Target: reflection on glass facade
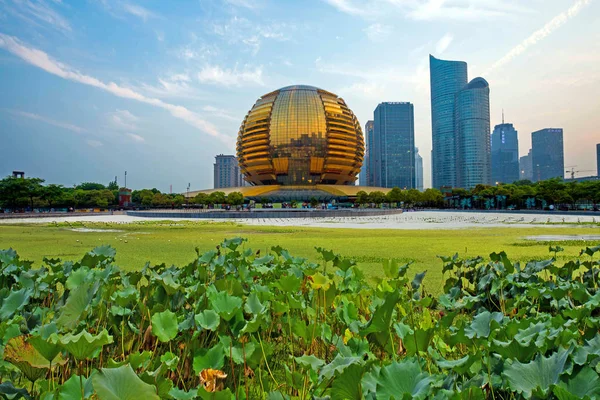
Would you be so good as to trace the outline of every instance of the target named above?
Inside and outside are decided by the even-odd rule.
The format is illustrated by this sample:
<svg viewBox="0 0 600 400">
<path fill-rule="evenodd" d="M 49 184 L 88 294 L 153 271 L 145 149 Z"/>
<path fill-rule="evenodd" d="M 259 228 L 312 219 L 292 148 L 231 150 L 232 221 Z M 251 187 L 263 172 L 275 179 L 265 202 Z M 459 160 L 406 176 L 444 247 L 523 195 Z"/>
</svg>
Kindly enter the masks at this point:
<svg viewBox="0 0 600 400">
<path fill-rule="evenodd" d="M 496 125 L 491 137 L 491 151 L 492 173 L 492 183 L 512 183 L 519 180 L 518 134 L 513 125 L 509 123 L 504 123 Z"/>
<path fill-rule="evenodd" d="M 423 176 L 423 159 L 419 153 L 419 152 L 418 148 L 415 148 L 415 182 L 416 180 L 415 188 L 420 191 L 423 191 L 424 187 Z"/>
<path fill-rule="evenodd" d="M 363 166 L 361 170 L 360 177 L 360 186 L 373 186 L 373 168 L 371 164 L 373 160 L 370 148 L 373 144 L 374 125 L 374 121 L 370 120 L 365 124 L 365 153 Z"/>
<path fill-rule="evenodd" d="M 385 102 L 378 105 L 374 113 L 374 144 L 371 154 L 375 159 L 372 186 L 391 188 L 396 187 L 404 189 L 415 188 L 414 123 L 414 109 L 413 104 L 406 102 Z"/>
<path fill-rule="evenodd" d="M 565 167 L 564 166 L 563 128 L 547 128 L 538 131 L 532 132 L 532 157 L 533 177 L 534 181 L 539 181 L 557 177 L 564 178 Z"/>
<path fill-rule="evenodd" d="M 257 185 L 273 184 L 290 185 L 334 184 L 354 184 L 362 165 L 364 152 L 364 141 L 361 128 L 355 116 L 342 99 L 331 93 L 311 86 L 297 85 L 283 88 L 265 95 L 258 100 L 243 121 L 238 135 L 237 152 L 240 167 L 248 182 Z"/>
<path fill-rule="evenodd" d="M 527 155 L 520 158 L 519 160 L 520 174 L 519 176 L 521 180 L 528 180 L 533 181 L 533 173 L 532 154 L 530 149 Z"/>
<path fill-rule="evenodd" d="M 491 184 L 490 135 L 489 85 L 484 78 L 475 78 L 456 94 L 455 107 L 456 157 L 456 187 L 469 189 L 474 187 L 478 184 Z"/>
<path fill-rule="evenodd" d="M 467 83 L 467 63 L 460 61 L 448 61 L 438 59 L 430 55 L 431 114 L 432 118 L 432 186 L 437 189 L 443 186 L 456 187 L 456 153 L 454 116 L 455 110 L 454 104 L 456 95 Z"/>
</svg>

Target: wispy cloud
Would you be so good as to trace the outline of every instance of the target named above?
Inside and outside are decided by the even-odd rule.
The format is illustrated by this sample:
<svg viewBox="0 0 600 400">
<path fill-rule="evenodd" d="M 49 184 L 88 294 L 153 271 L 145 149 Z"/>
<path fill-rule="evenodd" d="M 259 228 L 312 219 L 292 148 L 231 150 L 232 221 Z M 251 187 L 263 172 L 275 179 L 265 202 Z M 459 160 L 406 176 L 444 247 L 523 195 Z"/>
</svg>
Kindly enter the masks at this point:
<svg viewBox="0 0 600 400">
<path fill-rule="evenodd" d="M 130 130 L 138 130 L 137 124 L 140 119 L 127 110 L 115 110 L 117 111 L 108 114 L 108 120 L 109 124 L 113 129 L 129 131 Z"/>
<path fill-rule="evenodd" d="M 71 26 L 67 19 L 56 11 L 44 0 L 26 0 L 12 1 L 0 0 L 0 4 L 4 10 L 13 16 L 31 25 L 39 27 L 49 27 L 55 29 L 64 33 L 72 30 Z"/>
<path fill-rule="evenodd" d="M 132 140 L 139 143 L 145 142 L 145 139 L 141 136 L 137 134 L 131 133 L 127 133 L 127 136 Z"/>
<path fill-rule="evenodd" d="M 125 3 L 123 6 L 124 11 L 127 13 L 137 17 L 141 19 L 145 22 L 151 18 L 156 18 L 157 14 L 141 6 L 135 4 L 129 3 Z"/>
<path fill-rule="evenodd" d="M 400 12 L 404 17 L 416 20 L 472 20 L 510 15 L 516 13 L 530 12 L 530 10 L 522 6 L 518 0 L 463 0 L 459 1 L 437 0 L 323 0 L 333 6 L 343 13 L 368 19 L 396 12 Z"/>
<path fill-rule="evenodd" d="M 266 24 L 258 24 L 245 18 L 241 18 L 236 16 L 225 22 L 217 23 L 212 23 L 212 33 L 224 39 L 227 43 L 233 44 L 241 43 L 247 46 L 253 54 L 257 54 L 264 40 L 269 40 L 284 41 L 289 40 L 289 32 L 295 30 L 295 26 L 277 22 L 273 22 Z"/>
<path fill-rule="evenodd" d="M 238 7 L 243 7 L 249 9 L 255 9 L 259 7 L 259 5 L 258 1 L 254 0 L 225 0 L 225 3 Z"/>
<path fill-rule="evenodd" d="M 485 77 L 495 70 L 503 66 L 525 52 L 529 47 L 533 46 L 548 36 L 582 11 L 584 7 L 590 4 L 592 0 L 578 0 L 575 4 L 565 11 L 556 16 L 542 27 L 524 40 L 518 45 L 512 49 L 503 57 L 494 63 L 484 74 Z"/>
<path fill-rule="evenodd" d="M 375 42 L 382 41 L 389 37 L 393 29 L 389 26 L 378 23 L 373 23 L 363 30 L 367 35 L 370 40 Z"/>
<path fill-rule="evenodd" d="M 449 46 L 453 40 L 453 35 L 446 33 L 436 44 L 436 54 L 442 54 Z"/>
<path fill-rule="evenodd" d="M 74 132 L 80 134 L 89 132 L 86 129 L 70 123 L 55 120 L 33 113 L 23 111 L 15 110 L 5 110 L 11 114 L 22 117 L 42 122 L 47 124 Z"/>
<path fill-rule="evenodd" d="M 252 68 L 245 66 L 241 71 L 237 66 L 232 69 L 225 69 L 217 65 L 206 65 L 197 75 L 198 80 L 202 83 L 226 86 L 239 86 L 246 84 L 264 85 L 262 78 L 262 66 Z"/>
<path fill-rule="evenodd" d="M 171 115 L 212 136 L 219 137 L 229 142 L 231 138 L 222 135 L 213 124 L 203 119 L 197 114 L 182 106 L 165 102 L 159 99 L 148 97 L 132 89 L 121 86 L 113 82 L 106 83 L 94 77 L 81 73 L 67 65 L 53 59 L 46 53 L 38 49 L 26 46 L 17 38 L 0 33 L 0 47 L 5 49 L 30 64 L 62 78 L 100 89 L 119 97 L 133 100 L 160 108 L 169 111 Z"/>
<path fill-rule="evenodd" d="M 86 141 L 89 146 L 95 148 L 101 147 L 104 144 L 98 140 L 90 139 Z"/>
<path fill-rule="evenodd" d="M 233 121 L 237 121 L 237 122 L 241 121 L 241 117 L 240 116 L 236 116 L 232 114 L 228 111 L 223 109 L 208 105 L 203 107 L 202 110 L 207 112 L 214 116 Z"/>
</svg>

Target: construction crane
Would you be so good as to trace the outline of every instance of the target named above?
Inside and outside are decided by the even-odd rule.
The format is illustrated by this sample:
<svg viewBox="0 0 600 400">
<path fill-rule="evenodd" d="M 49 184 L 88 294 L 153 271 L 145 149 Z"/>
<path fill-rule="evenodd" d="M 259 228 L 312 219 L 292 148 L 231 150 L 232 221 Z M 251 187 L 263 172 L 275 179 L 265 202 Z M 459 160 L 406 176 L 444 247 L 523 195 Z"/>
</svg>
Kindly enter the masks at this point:
<svg viewBox="0 0 600 400">
<path fill-rule="evenodd" d="M 593 172 L 593 170 L 576 170 L 574 169 L 578 166 L 574 166 L 570 167 L 566 167 L 572 169 L 564 171 L 571 174 L 571 179 L 575 179 L 575 175 L 576 173 L 587 172 Z"/>
</svg>

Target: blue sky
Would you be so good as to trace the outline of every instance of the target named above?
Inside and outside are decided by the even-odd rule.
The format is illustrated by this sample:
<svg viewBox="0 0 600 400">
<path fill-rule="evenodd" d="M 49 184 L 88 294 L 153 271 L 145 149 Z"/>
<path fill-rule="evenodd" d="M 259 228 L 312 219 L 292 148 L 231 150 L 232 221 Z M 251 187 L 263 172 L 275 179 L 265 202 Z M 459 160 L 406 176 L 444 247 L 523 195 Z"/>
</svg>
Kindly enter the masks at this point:
<svg viewBox="0 0 600 400">
<path fill-rule="evenodd" d="M 243 117 L 260 95 L 290 84 L 311 84 L 341 95 L 357 115 L 363 127 L 380 101 L 409 101 L 415 104 L 416 142 L 424 156 L 425 186 L 429 186 L 431 138 L 428 55 L 469 62 L 469 79 L 482 75 L 490 83 L 492 126 L 501 122 L 501 109 L 518 130 L 521 156 L 529 151 L 531 132 L 546 127 L 562 127 L 565 131 L 565 164 L 590 175 L 595 173 L 595 144 L 600 142 L 600 0 L 205 0 L 185 1 L 131 0 L 0 0 L 0 176 L 17 169 L 52 182 L 71 185 L 84 181 L 108 182 L 128 170 L 128 187 L 156 187 L 164 191 L 184 191 L 188 183 L 195 189 L 212 187 L 212 167 L 216 153 L 234 154 L 236 134 Z"/>
</svg>

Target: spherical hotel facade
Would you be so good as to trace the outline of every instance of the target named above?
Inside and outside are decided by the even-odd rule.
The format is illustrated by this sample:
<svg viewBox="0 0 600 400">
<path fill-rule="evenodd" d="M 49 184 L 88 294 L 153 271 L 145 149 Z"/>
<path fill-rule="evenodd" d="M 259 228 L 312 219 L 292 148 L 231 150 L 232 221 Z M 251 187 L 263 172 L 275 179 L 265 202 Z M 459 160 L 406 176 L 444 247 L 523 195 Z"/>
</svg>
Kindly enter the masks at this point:
<svg viewBox="0 0 600 400">
<path fill-rule="evenodd" d="M 247 181 L 255 185 L 284 185 L 288 186 L 325 184 L 346 185 L 354 184 L 363 162 L 364 150 L 364 140 L 360 125 L 356 117 L 343 100 L 333 93 L 311 86 L 297 85 L 282 88 L 262 96 L 248 113 L 240 127 L 237 143 L 237 155 L 240 168 Z"/>
</svg>

